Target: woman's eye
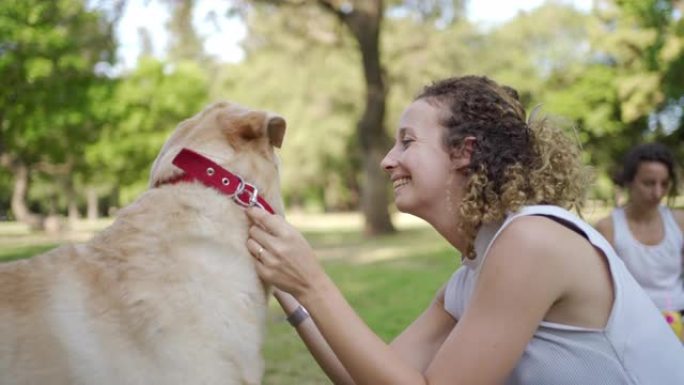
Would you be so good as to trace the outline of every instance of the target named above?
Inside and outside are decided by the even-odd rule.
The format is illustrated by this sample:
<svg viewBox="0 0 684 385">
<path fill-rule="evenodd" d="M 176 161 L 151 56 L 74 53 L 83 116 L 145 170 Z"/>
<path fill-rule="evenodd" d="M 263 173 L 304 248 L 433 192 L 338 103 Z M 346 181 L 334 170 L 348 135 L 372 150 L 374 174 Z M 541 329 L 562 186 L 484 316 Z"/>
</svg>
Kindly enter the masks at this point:
<svg viewBox="0 0 684 385">
<path fill-rule="evenodd" d="M 406 138 L 408 139 L 402 139 L 400 142 L 402 146 L 403 147 L 405 148 L 409 146 L 412 141 L 414 140 Z"/>
</svg>

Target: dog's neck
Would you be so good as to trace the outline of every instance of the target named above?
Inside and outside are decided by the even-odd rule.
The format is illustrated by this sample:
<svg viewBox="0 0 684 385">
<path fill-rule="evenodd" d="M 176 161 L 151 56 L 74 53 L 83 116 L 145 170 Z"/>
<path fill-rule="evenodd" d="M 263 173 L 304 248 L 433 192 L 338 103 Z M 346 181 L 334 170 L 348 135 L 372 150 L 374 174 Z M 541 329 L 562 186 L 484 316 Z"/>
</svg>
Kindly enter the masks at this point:
<svg viewBox="0 0 684 385">
<path fill-rule="evenodd" d="M 174 159 L 172 163 L 184 172 L 167 180 L 163 180 L 155 184 L 155 188 L 166 184 L 174 184 L 184 182 L 199 182 L 208 187 L 212 188 L 229 197 L 237 204 L 244 207 L 249 207 L 256 206 L 264 209 L 272 214 L 276 213 L 269 203 L 260 195 L 256 186 L 250 183 L 244 181 L 242 177 L 229 171 L 207 158 L 193 151 L 186 149 L 182 149 Z"/>
</svg>

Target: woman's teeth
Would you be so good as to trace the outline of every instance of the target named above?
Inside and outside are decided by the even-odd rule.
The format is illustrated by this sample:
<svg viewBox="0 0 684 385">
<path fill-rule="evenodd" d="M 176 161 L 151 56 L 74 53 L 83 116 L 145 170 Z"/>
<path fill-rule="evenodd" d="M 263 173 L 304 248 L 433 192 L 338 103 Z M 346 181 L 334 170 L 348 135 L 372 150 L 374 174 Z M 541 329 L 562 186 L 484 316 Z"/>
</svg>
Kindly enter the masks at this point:
<svg viewBox="0 0 684 385">
<path fill-rule="evenodd" d="M 395 188 L 395 189 L 409 183 L 410 179 L 411 178 L 405 177 L 404 178 L 400 178 L 394 181 L 393 184 L 393 188 Z"/>
</svg>

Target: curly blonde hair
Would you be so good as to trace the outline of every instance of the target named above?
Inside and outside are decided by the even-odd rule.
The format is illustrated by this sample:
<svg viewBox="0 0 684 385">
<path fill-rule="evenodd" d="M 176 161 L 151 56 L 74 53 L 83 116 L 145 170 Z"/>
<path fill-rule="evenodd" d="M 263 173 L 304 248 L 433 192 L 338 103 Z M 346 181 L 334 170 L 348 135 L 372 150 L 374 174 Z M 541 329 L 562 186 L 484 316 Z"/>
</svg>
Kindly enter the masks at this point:
<svg viewBox="0 0 684 385">
<path fill-rule="evenodd" d="M 459 209 L 460 229 L 467 240 L 466 257 L 474 258 L 474 238 L 482 224 L 501 221 L 508 213 L 516 211 L 526 205 L 547 204 L 580 210 L 584 196 L 584 190 L 590 179 L 588 169 L 581 163 L 579 146 L 546 119 L 537 119 L 528 123 L 525 112 L 514 89 L 500 85 L 485 77 L 466 76 L 446 79 L 427 86 L 417 97 L 445 108 L 446 112 L 440 122 L 445 128 L 444 143 L 448 151 L 458 148 L 463 144 L 463 138 L 470 136 L 476 138 L 468 171 L 469 177 Z"/>
</svg>

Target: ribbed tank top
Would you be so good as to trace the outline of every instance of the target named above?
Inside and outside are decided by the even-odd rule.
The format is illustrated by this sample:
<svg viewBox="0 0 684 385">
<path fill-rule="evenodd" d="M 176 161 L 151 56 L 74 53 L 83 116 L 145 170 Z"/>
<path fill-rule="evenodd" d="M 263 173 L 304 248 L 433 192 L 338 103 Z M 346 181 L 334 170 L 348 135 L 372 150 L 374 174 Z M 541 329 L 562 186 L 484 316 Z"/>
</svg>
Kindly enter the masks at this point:
<svg viewBox="0 0 684 385">
<path fill-rule="evenodd" d="M 500 232 L 516 218 L 528 215 L 542 215 L 560 219 L 577 227 L 595 247 L 603 252 L 608 263 L 614 288 L 614 302 L 606 326 L 602 329 L 593 329 L 542 321 L 537 329 L 516 366 L 504 383 L 511 385 L 574 385 L 583 384 L 618 385 L 631 384 L 635 385 L 684 384 L 684 349 L 654 304 L 628 271 L 611 246 L 595 229 L 566 210 L 555 206 L 528 206 L 508 216 L 503 223 L 482 226 L 475 240 L 476 259 L 465 259 L 462 266 L 452 275 L 445 291 L 445 309 L 456 319 L 460 319 L 470 299 L 488 250 Z"/>
<path fill-rule="evenodd" d="M 684 239 L 681 231 L 671 211 L 666 206 L 660 206 L 659 211 L 664 230 L 664 238 L 658 245 L 646 245 L 635 239 L 629 228 L 624 208 L 616 208 L 612 213 L 614 246 L 617 254 L 637 281 L 644 289 L 660 310 L 684 310 L 684 257 L 683 253 Z"/>
</svg>

